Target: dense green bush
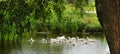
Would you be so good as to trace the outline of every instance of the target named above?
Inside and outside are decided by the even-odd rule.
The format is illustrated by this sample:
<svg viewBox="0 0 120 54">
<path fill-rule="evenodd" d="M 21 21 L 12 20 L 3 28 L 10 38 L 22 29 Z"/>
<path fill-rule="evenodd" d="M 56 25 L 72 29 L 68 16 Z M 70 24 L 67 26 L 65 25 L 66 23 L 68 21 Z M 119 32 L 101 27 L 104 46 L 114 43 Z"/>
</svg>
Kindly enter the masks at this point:
<svg viewBox="0 0 120 54">
<path fill-rule="evenodd" d="M 101 32 L 102 30 L 102 29 L 96 17 L 97 16 L 88 15 L 90 14 L 85 14 L 85 11 L 88 11 L 89 8 L 85 8 L 90 5 L 88 5 L 88 1 L 80 0 L 73 0 L 75 1 L 71 4 L 67 3 L 67 0 L 8 0 L 4 1 L 0 1 L 0 41 L 6 42 L 11 41 L 18 41 L 22 39 L 22 38 L 26 38 L 31 36 L 35 34 L 31 34 L 33 33 L 42 32 L 48 32 L 60 34 L 61 33 L 73 33 L 82 32 L 84 29 L 87 32 Z M 91 18 L 90 20 L 86 20 L 88 19 L 87 17 Z M 92 6 L 92 9 L 94 9 L 94 6 Z M 93 2 L 92 5 L 94 4 Z M 92 22 L 89 22 L 90 21 Z M 96 22 L 93 22 L 94 21 Z"/>
</svg>

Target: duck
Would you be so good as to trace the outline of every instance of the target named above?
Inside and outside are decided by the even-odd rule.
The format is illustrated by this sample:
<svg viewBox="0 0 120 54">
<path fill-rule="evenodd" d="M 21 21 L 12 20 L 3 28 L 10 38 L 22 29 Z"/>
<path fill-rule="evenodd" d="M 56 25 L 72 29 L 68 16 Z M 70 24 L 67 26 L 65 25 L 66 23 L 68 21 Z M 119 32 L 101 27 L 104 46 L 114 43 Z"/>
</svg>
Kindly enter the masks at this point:
<svg viewBox="0 0 120 54">
<path fill-rule="evenodd" d="M 69 40 L 76 40 L 76 38 L 74 37 L 70 38 L 69 36 L 68 39 Z"/>
<path fill-rule="evenodd" d="M 85 38 L 81 39 L 83 38 L 79 39 L 79 42 L 80 40 L 83 44 L 87 45 L 89 41 L 87 40 L 89 39 Z"/>
<path fill-rule="evenodd" d="M 90 39 L 89 37 L 84 38 L 86 39 L 81 39 L 82 42 L 87 45 L 89 42 L 95 42 L 95 40 L 94 39 Z"/>
<path fill-rule="evenodd" d="M 77 43 L 79 41 L 83 42 L 85 40 L 82 38 L 76 37 Z"/>
<path fill-rule="evenodd" d="M 67 40 L 66 38 L 66 42 L 67 44 L 71 44 L 75 45 L 76 41 L 76 38 L 72 37 L 71 39 L 69 36 Z"/>
<path fill-rule="evenodd" d="M 65 39 L 65 36 L 64 35 L 60 37 L 57 37 L 57 39 L 61 40 Z"/>
<path fill-rule="evenodd" d="M 56 43 L 57 41 L 57 39 L 51 38 L 50 41 L 50 43 Z"/>
<path fill-rule="evenodd" d="M 87 45 L 88 44 L 88 40 L 84 40 L 83 43 Z"/>
<path fill-rule="evenodd" d="M 47 40 L 43 38 L 42 38 L 41 42 L 43 43 L 47 43 Z"/>
<path fill-rule="evenodd" d="M 32 42 L 36 41 L 32 38 L 31 37 L 28 41 Z"/>
<path fill-rule="evenodd" d="M 82 39 L 79 39 L 77 40 L 83 42 L 85 40 L 81 38 Z"/>
<path fill-rule="evenodd" d="M 61 42 L 61 43 L 66 41 L 66 39 L 64 35 L 60 37 L 55 38 L 57 39 L 57 42 Z"/>
<path fill-rule="evenodd" d="M 93 39 L 88 38 L 90 37 L 85 38 L 90 42 L 95 42 L 95 40 Z"/>
</svg>

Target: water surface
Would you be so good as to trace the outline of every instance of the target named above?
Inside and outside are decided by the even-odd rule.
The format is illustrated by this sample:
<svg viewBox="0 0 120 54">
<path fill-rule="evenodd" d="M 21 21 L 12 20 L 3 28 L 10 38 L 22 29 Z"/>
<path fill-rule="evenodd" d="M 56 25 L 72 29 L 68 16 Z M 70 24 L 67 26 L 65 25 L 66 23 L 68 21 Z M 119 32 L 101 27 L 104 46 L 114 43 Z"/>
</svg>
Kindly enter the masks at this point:
<svg viewBox="0 0 120 54">
<path fill-rule="evenodd" d="M 79 37 L 81 39 L 85 39 L 86 37 L 90 37 L 89 38 L 94 40 L 94 42 L 90 42 L 84 43 L 83 41 L 79 41 L 75 42 L 73 41 L 70 43 L 65 42 L 67 43 L 56 43 L 58 44 L 54 43 L 50 43 L 49 39 L 50 40 L 52 38 L 57 38 L 56 35 L 44 35 L 36 36 L 35 38 L 35 36 L 32 38 L 36 40 L 33 42 L 32 43 L 26 40 L 22 41 L 24 42 L 18 43 L 14 43 L 4 44 L 0 45 L 0 54 L 108 54 L 109 52 L 109 48 L 108 48 L 106 40 L 104 35 L 102 34 L 96 34 L 92 35 L 66 35 L 65 36 L 67 39 L 68 37 L 69 36 L 72 38 Z M 43 42 L 41 41 L 42 39 L 43 38 L 47 39 L 47 42 Z"/>
</svg>

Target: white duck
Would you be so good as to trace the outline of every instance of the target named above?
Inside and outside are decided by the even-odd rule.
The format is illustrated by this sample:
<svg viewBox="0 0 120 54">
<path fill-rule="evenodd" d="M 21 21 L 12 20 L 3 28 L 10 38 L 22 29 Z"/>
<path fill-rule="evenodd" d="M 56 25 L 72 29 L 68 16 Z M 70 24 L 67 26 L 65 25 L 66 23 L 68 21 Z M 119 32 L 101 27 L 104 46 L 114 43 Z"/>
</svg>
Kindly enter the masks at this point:
<svg viewBox="0 0 120 54">
<path fill-rule="evenodd" d="M 47 40 L 43 38 L 42 38 L 41 42 L 43 43 L 47 43 Z"/>
<path fill-rule="evenodd" d="M 32 38 L 31 37 L 28 41 L 32 42 L 36 41 Z"/>
<path fill-rule="evenodd" d="M 82 40 L 83 39 L 81 39 L 84 44 L 86 44 L 86 45 L 90 42 L 95 42 L 95 40 L 93 39 L 88 38 L 90 37 L 85 37 L 87 38 Z"/>
<path fill-rule="evenodd" d="M 76 38 L 72 37 L 71 39 L 69 36 L 67 40 L 66 38 L 66 43 L 68 43 L 68 44 L 76 42 Z"/>
<path fill-rule="evenodd" d="M 56 43 L 57 41 L 57 39 L 51 38 L 50 41 L 50 43 Z"/>
<path fill-rule="evenodd" d="M 65 39 L 65 36 L 64 35 L 60 37 L 58 37 L 56 38 L 62 40 Z"/>
<path fill-rule="evenodd" d="M 64 35 L 60 37 L 58 37 L 56 38 L 58 42 L 64 42 L 66 39 Z"/>
<path fill-rule="evenodd" d="M 93 39 L 88 38 L 90 37 L 85 38 L 90 42 L 95 42 L 95 40 Z"/>
</svg>

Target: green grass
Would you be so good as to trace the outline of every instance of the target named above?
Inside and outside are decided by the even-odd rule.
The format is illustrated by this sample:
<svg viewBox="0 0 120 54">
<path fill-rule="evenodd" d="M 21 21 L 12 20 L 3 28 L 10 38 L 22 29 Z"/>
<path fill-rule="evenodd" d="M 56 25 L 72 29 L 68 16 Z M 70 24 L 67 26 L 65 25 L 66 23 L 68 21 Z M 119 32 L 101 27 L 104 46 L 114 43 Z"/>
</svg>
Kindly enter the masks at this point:
<svg viewBox="0 0 120 54">
<path fill-rule="evenodd" d="M 86 26 L 84 28 L 86 32 L 95 33 L 99 32 L 103 32 L 103 30 L 97 18 L 93 17 L 94 18 L 84 18 L 84 19 L 86 22 Z"/>
<path fill-rule="evenodd" d="M 62 14 L 62 18 L 60 20 L 62 21 L 59 21 L 54 11 L 53 10 L 53 14 L 52 12 L 50 16 L 50 21 L 48 21 L 50 24 L 50 31 L 54 33 L 73 33 L 82 32 L 84 29 L 86 33 L 87 32 L 93 33 L 102 32 L 102 28 L 100 24 L 96 15 L 97 14 L 84 13 L 82 17 L 81 14 L 80 16 L 81 12 L 80 10 L 75 8 L 74 6 L 70 4 L 71 5 L 68 4 L 64 6 L 67 8 L 64 10 Z M 94 12 L 94 9 L 93 10 Z"/>
</svg>

